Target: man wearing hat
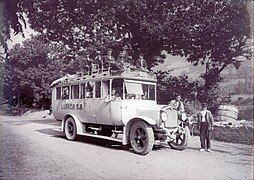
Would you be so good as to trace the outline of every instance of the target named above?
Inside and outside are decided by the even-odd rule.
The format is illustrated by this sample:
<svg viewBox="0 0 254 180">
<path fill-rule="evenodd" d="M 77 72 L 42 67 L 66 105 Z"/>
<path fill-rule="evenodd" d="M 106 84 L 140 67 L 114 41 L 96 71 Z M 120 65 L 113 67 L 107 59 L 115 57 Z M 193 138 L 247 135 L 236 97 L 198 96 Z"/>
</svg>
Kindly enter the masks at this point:
<svg viewBox="0 0 254 180">
<path fill-rule="evenodd" d="M 147 69 L 147 64 L 145 58 L 144 60 L 144 56 L 141 52 L 139 55 L 139 57 L 136 62 L 136 66 L 139 68 L 143 69 Z"/>
<path fill-rule="evenodd" d="M 106 55 L 102 57 L 103 67 L 106 68 L 110 65 L 110 67 L 114 68 L 116 64 L 116 60 L 115 59 L 112 55 L 112 49 L 110 48 L 107 49 L 107 54 Z"/>
<path fill-rule="evenodd" d="M 96 51 L 96 53 L 97 54 L 95 58 L 95 62 L 97 65 L 97 66 L 99 69 L 100 71 L 102 69 L 102 65 L 103 63 L 102 58 L 102 54 L 100 50 Z"/>
<path fill-rule="evenodd" d="M 88 51 L 86 51 L 83 53 L 82 54 L 79 59 L 79 62 L 81 71 L 88 73 L 91 69 L 91 62 L 90 55 Z"/>
<path fill-rule="evenodd" d="M 122 50 L 119 54 L 118 58 L 117 59 L 117 69 L 120 69 L 118 70 L 126 68 L 128 65 L 131 65 L 127 62 L 126 61 L 125 56 L 123 51 Z"/>
<path fill-rule="evenodd" d="M 206 147 L 208 152 L 212 152 L 210 148 L 211 148 L 211 131 L 213 130 L 214 122 L 212 113 L 207 109 L 207 103 L 203 103 L 202 105 L 202 109 L 198 115 L 197 128 L 200 132 L 200 136 L 201 146 L 200 152 L 201 152 L 205 151 Z"/>
<path fill-rule="evenodd" d="M 85 53 L 84 66 L 84 68 L 90 75 L 92 71 L 92 59 L 90 58 L 90 54 L 87 50 Z"/>
</svg>

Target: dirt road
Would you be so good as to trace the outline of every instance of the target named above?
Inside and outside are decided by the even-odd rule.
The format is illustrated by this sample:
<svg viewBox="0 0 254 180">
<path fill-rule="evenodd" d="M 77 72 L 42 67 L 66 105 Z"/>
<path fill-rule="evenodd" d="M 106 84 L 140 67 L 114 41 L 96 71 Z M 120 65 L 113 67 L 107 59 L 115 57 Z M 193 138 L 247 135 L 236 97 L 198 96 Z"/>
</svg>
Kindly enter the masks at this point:
<svg viewBox="0 0 254 180">
<path fill-rule="evenodd" d="M 67 141 L 61 132 L 52 130 L 61 124 L 47 117 L 43 117 L 42 113 L 35 114 L 37 115 L 17 117 L 0 116 L 0 179 L 147 179 L 247 179 L 253 179 L 253 157 L 252 146 L 237 144 L 225 143 L 213 141 L 212 146 L 213 153 L 203 152 L 199 152 L 199 139 L 196 137 L 190 137 L 189 147 L 183 151 L 178 151 L 165 147 L 155 147 L 153 151 L 146 156 L 135 155 L 131 150 L 124 150 L 120 144 L 114 143 L 109 146 L 108 142 L 90 138 L 82 137 L 76 142 Z"/>
</svg>

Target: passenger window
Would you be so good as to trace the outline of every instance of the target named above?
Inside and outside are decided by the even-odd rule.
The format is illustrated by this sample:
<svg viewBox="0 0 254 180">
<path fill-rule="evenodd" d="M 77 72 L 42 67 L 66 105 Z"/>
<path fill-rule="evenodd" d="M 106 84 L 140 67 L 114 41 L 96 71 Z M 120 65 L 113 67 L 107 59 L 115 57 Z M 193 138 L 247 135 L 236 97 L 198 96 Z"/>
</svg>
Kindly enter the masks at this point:
<svg viewBox="0 0 254 180">
<path fill-rule="evenodd" d="M 79 99 L 79 85 L 72 85 L 71 88 L 71 99 Z"/>
<path fill-rule="evenodd" d="M 143 92 L 143 94 L 141 96 L 142 99 L 148 99 L 148 89 L 149 85 L 145 84 L 142 84 Z"/>
<path fill-rule="evenodd" d="M 100 98 L 101 96 L 101 82 L 96 82 L 95 85 L 95 98 Z"/>
<path fill-rule="evenodd" d="M 115 91 L 114 93 L 116 94 L 113 96 L 117 96 L 120 98 L 118 99 L 123 99 L 123 80 L 121 79 L 114 79 L 112 83 L 112 92 Z M 112 96 L 112 93 L 111 94 Z"/>
<path fill-rule="evenodd" d="M 109 86 L 110 88 L 110 81 L 108 80 L 106 81 L 102 81 L 102 85 L 101 83 L 102 89 L 102 97 L 107 97 L 109 94 L 110 90 Z"/>
<path fill-rule="evenodd" d="M 151 100 L 155 100 L 155 86 L 153 85 L 149 85 L 149 87 L 148 92 L 149 90 L 148 94 L 148 98 Z"/>
<path fill-rule="evenodd" d="M 61 99 L 61 87 L 57 87 L 56 90 L 56 99 Z"/>
<path fill-rule="evenodd" d="M 81 84 L 81 98 L 83 98 L 83 100 L 86 96 L 86 89 L 85 91 L 86 87 L 86 84 Z"/>
<path fill-rule="evenodd" d="M 93 98 L 93 91 L 94 83 L 92 82 L 88 82 L 86 85 L 86 97 L 89 98 Z"/>
<path fill-rule="evenodd" d="M 69 99 L 69 86 L 66 86 L 62 88 L 62 99 Z"/>
</svg>

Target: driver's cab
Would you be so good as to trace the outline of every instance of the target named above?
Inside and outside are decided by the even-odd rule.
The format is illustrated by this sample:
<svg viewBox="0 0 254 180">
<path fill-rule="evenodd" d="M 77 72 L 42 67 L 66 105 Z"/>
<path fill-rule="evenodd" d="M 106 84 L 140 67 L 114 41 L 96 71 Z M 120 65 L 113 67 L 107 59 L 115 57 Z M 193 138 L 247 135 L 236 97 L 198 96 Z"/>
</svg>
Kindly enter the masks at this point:
<svg viewBox="0 0 254 180">
<path fill-rule="evenodd" d="M 138 72 L 128 73 L 113 75 L 98 75 L 94 77 L 82 76 L 77 78 L 77 75 L 63 79 L 57 80 L 53 83 L 52 100 L 53 113 L 55 118 L 60 120 L 65 118 L 68 113 L 76 116 L 82 123 L 112 125 L 115 126 L 122 126 L 126 122 L 139 113 L 144 115 L 147 113 L 142 110 L 149 109 L 154 109 L 156 105 L 156 79 L 144 76 L 140 76 Z"/>
<path fill-rule="evenodd" d="M 138 80 L 129 79 L 121 78 L 110 79 L 101 81 L 101 85 L 102 93 L 104 100 L 99 102 L 95 100 L 93 102 L 89 102 L 90 106 L 93 106 L 93 110 L 95 110 L 92 116 L 94 117 L 95 123 L 101 124 L 114 125 L 119 125 L 123 124 L 123 121 L 128 121 L 131 117 L 135 117 L 137 114 L 137 109 L 148 108 L 152 109 L 152 106 L 156 106 L 156 82 L 150 82 Z"/>
<path fill-rule="evenodd" d="M 118 100 L 149 100 L 156 101 L 156 84 L 154 83 L 139 81 L 135 80 L 131 80 L 120 78 L 116 79 L 113 79 L 109 81 L 107 81 L 103 83 L 102 84 L 104 90 L 104 94 L 106 94 L 106 98 L 110 96 L 112 101 Z"/>
</svg>

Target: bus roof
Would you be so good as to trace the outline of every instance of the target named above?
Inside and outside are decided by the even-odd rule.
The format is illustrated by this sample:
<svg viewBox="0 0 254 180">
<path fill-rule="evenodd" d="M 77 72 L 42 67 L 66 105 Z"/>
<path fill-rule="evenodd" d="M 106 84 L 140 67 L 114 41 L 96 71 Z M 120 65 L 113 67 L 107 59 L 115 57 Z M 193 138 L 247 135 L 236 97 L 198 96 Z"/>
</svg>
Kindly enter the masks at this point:
<svg viewBox="0 0 254 180">
<path fill-rule="evenodd" d="M 137 69 L 127 69 L 129 70 L 119 71 L 108 71 L 97 73 L 93 73 L 90 75 L 86 74 L 82 72 L 78 72 L 75 74 L 71 75 L 67 74 L 67 75 L 52 82 L 51 87 L 53 87 L 57 85 L 61 85 L 81 83 L 83 82 L 90 81 L 116 79 L 120 78 L 124 79 L 140 81 L 148 82 L 152 82 L 156 83 L 157 80 L 156 79 L 154 75 L 148 71 L 141 70 Z"/>
</svg>

